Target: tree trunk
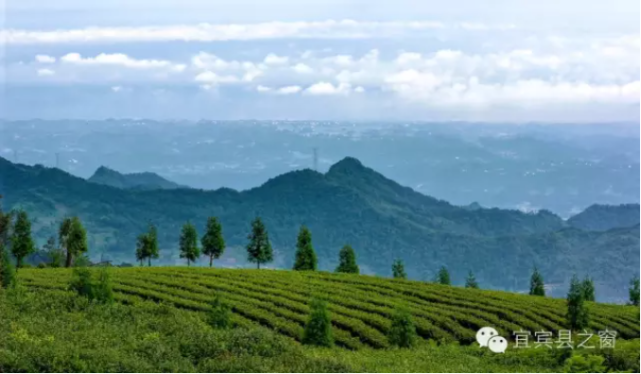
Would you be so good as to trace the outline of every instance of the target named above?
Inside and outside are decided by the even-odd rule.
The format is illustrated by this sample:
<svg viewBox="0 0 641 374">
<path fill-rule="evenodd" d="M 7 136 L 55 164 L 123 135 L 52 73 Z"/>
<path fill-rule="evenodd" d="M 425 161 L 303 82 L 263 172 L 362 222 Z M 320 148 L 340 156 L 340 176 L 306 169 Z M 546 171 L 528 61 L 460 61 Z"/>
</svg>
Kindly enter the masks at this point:
<svg viewBox="0 0 641 374">
<path fill-rule="evenodd" d="M 143 267 L 143 261 L 144 260 L 140 259 L 140 267 Z"/>
<path fill-rule="evenodd" d="M 190 267 L 191 263 L 190 259 L 188 259 L 188 267 Z"/>
<path fill-rule="evenodd" d="M 257 269 L 260 270 L 260 262 L 257 262 Z"/>
<path fill-rule="evenodd" d="M 70 268 L 72 265 L 72 261 L 73 257 L 70 251 L 67 248 L 67 253 L 66 264 L 66 268 Z"/>
<path fill-rule="evenodd" d="M 213 266 L 213 255 L 211 255 L 210 258 L 210 265 L 209 265 L 211 269 Z"/>
<path fill-rule="evenodd" d="M 151 258 L 152 257 L 148 258 L 148 266 L 151 267 Z"/>
</svg>

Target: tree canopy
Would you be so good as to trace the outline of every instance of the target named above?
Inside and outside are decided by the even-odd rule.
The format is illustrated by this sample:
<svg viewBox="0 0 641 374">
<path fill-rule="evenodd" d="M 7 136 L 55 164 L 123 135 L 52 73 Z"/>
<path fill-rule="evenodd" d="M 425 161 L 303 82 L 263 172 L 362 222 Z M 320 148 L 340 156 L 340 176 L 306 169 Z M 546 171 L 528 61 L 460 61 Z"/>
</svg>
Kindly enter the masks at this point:
<svg viewBox="0 0 641 374">
<path fill-rule="evenodd" d="M 252 223 L 251 233 L 248 236 L 249 243 L 247 245 L 248 261 L 256 264 L 258 269 L 264 264 L 269 263 L 273 261 L 273 251 L 267 230 L 262 220 L 258 216 Z"/>
<path fill-rule="evenodd" d="M 302 225 L 297 240 L 295 260 L 293 270 L 302 271 L 317 271 L 317 257 L 312 244 L 312 235 L 310 230 L 306 227 Z"/>
</svg>

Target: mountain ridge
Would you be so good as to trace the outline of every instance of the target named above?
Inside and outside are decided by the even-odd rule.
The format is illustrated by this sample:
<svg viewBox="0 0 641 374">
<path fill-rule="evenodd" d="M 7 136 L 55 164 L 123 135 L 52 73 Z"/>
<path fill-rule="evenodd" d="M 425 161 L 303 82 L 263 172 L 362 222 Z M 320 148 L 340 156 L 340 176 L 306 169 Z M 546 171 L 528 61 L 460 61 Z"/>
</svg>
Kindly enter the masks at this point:
<svg viewBox="0 0 641 374">
<path fill-rule="evenodd" d="M 564 283 L 571 275 L 564 269 L 572 269 L 579 274 L 598 273 L 596 280 L 605 290 L 619 290 L 615 297 L 623 297 L 621 291 L 638 270 L 630 265 L 630 259 L 638 258 L 639 226 L 614 232 L 589 232 L 573 227 L 551 212 L 528 213 L 497 209 L 468 209 L 420 194 L 389 179 L 353 159 L 346 159 L 324 175 L 308 169 L 289 172 L 271 179 L 259 187 L 244 191 L 221 189 L 213 191 L 191 190 L 126 190 L 94 184 L 61 171 L 37 166 L 16 165 L 0 159 L 0 176 L 4 176 L 1 188 L 9 207 L 24 208 L 34 219 L 34 231 L 41 242 L 49 235 L 55 235 L 56 226 L 64 215 L 77 214 L 87 225 L 93 255 L 104 254 L 113 259 L 132 262 L 136 237 L 152 221 L 158 226 L 163 264 L 180 263 L 176 249 L 181 225 L 188 221 L 194 222 L 201 233 L 208 216 L 219 216 L 230 249 L 222 260 L 222 266 L 243 266 L 245 257 L 243 250 L 251 219 L 258 215 L 264 218 L 277 254 L 276 267 L 291 267 L 297 229 L 306 224 L 312 231 L 321 269 L 334 269 L 339 248 L 348 243 L 355 247 L 364 273 L 388 275 L 393 259 L 400 258 L 405 261 L 408 272 L 413 279 L 430 280 L 441 265 L 449 267 L 454 278 L 462 280 L 471 269 L 487 287 L 519 290 L 526 289 L 532 267 L 539 266 L 545 272 L 550 283 Z"/>
<path fill-rule="evenodd" d="M 87 181 L 98 184 L 106 185 L 123 189 L 183 189 L 187 188 L 164 178 L 155 173 L 150 172 L 134 173 L 125 174 L 101 165 Z"/>
</svg>

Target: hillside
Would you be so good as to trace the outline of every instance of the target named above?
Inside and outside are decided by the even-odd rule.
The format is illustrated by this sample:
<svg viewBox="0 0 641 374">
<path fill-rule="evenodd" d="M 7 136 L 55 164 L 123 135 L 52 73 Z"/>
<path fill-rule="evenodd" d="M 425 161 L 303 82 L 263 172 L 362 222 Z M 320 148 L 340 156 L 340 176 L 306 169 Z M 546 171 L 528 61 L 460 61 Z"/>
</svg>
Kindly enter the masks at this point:
<svg viewBox="0 0 641 374">
<path fill-rule="evenodd" d="M 598 205 L 594 205 L 579 214 L 572 217 L 567 222 L 572 226 L 581 229 L 595 231 L 605 231 L 617 228 L 631 227 L 639 225 L 640 221 L 640 208 L 639 204 L 627 204 L 618 206 Z"/>
<path fill-rule="evenodd" d="M 614 349 L 578 349 L 571 352 L 564 349 L 513 349 L 512 343 L 505 354 L 491 354 L 470 340 L 476 326 L 496 325 L 508 339 L 515 328 L 556 330 L 563 325 L 563 306 L 561 301 L 493 292 L 475 291 L 411 282 L 386 280 L 367 277 L 250 270 L 209 270 L 193 268 L 138 268 L 134 269 L 108 269 L 114 284 L 115 304 L 94 303 L 66 289 L 70 270 L 22 269 L 19 275 L 21 288 L 0 292 L 0 372 L 91 372 L 120 373 L 173 372 L 234 373 L 238 372 L 293 373 L 494 373 L 582 372 L 586 370 L 584 365 L 567 365 L 584 355 L 604 360 L 602 372 L 639 372 L 639 341 L 638 308 L 589 304 L 594 319 L 590 329 L 621 329 Z M 321 348 L 300 344 L 304 324 L 309 314 L 309 297 L 327 296 L 334 348 Z M 412 348 L 389 348 L 390 315 L 398 304 L 410 309 L 419 337 Z M 231 308 L 229 329 L 215 329 L 209 324 L 210 303 L 216 295 Z M 598 348 L 599 340 L 595 335 L 590 342 Z"/>
<path fill-rule="evenodd" d="M 55 169 L 15 165 L 0 158 L 1 193 L 5 195 L 7 207 L 23 207 L 35 218 L 34 229 L 41 244 L 48 235 L 54 235 L 62 216 L 74 214 L 80 216 L 89 230 L 91 253 L 94 258 L 104 255 L 112 260 L 133 262 L 135 239 L 150 221 L 158 225 L 162 264 L 183 264 L 176 253 L 180 227 L 187 221 L 193 222 L 201 233 L 208 216 L 219 216 L 229 249 L 218 264 L 229 267 L 244 266 L 246 255 L 243 250 L 250 222 L 257 214 L 264 218 L 276 251 L 273 267 L 288 268 L 292 265 L 296 235 L 301 224 L 307 225 L 312 231 L 321 269 L 334 270 L 339 249 L 348 242 L 356 249 L 363 273 L 389 276 L 392 261 L 397 258 L 404 259 L 410 278 L 430 281 L 441 266 L 449 267 L 455 283 L 461 284 L 468 271 L 473 270 L 484 288 L 527 290 L 532 269 L 536 265 L 543 271 L 555 294 L 565 294 L 564 283 L 575 273 L 594 276 L 601 300 L 620 301 L 627 299 L 626 291 L 629 280 L 640 273 L 635 263 L 639 258 L 639 226 L 604 232 L 588 232 L 568 227 L 562 219 L 546 211 L 535 214 L 495 209 L 466 209 L 417 193 L 390 180 L 363 165 L 357 160 L 349 158 L 335 164 L 326 175 L 308 170 L 291 172 L 272 179 L 260 187 L 242 192 L 226 189 L 214 191 L 186 190 L 125 190 L 94 184 Z"/>
<path fill-rule="evenodd" d="M 182 268 L 146 268 L 112 269 L 115 290 L 119 302 L 136 303 L 145 299 L 172 304 L 180 308 L 200 312 L 209 310 L 209 304 L 215 295 L 222 296 L 233 309 L 234 322 L 242 326 L 262 325 L 296 340 L 300 340 L 309 312 L 309 299 L 314 296 L 321 296 L 328 300 L 333 326 L 333 333 L 338 346 L 356 350 L 366 348 L 388 348 L 387 335 L 395 308 L 401 305 L 412 314 L 420 337 L 426 340 L 458 342 L 465 346 L 475 343 L 476 332 L 483 327 L 493 326 L 505 337 L 511 339 L 513 331 L 551 331 L 555 333 L 568 327 L 565 317 L 566 305 L 564 300 L 517 295 L 501 292 L 473 290 L 433 284 L 350 275 L 285 271 L 230 270 Z M 621 339 L 639 339 L 638 307 L 613 306 L 592 303 L 590 307 L 591 319 L 590 330 L 603 331 L 606 327 L 617 331 Z M 64 290 L 67 286 L 71 273 L 68 269 L 54 270 L 27 270 L 19 272 L 21 279 L 30 289 Z"/>
<path fill-rule="evenodd" d="M 123 189 L 140 189 L 144 190 L 163 189 L 174 189 L 185 188 L 158 175 L 150 172 L 127 174 L 123 174 L 101 165 L 88 180 L 89 182 L 118 188 Z"/>
</svg>

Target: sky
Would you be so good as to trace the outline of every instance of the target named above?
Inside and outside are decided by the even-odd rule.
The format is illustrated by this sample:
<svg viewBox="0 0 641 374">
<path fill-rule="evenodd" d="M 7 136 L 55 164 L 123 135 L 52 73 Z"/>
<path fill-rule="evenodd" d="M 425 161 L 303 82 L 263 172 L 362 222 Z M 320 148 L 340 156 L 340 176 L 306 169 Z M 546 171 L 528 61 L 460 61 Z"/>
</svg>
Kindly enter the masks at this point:
<svg viewBox="0 0 641 374">
<path fill-rule="evenodd" d="M 0 35 L 1 117 L 6 119 L 121 118 L 184 119 L 289 119 L 538 122 L 602 122 L 639 121 L 639 49 L 639 0 L 536 0 L 451 0 L 446 2 L 427 0 L 323 0 L 152 0 L 54 0 L 0 0 L 2 12 Z"/>
</svg>

